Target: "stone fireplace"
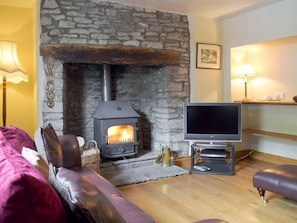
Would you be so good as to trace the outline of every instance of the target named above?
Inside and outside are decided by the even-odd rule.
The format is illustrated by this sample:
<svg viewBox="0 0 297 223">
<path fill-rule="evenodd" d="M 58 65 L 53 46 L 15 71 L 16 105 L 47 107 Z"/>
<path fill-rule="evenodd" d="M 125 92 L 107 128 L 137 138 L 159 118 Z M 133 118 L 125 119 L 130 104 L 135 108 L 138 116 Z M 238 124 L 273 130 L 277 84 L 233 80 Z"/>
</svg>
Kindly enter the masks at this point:
<svg viewBox="0 0 297 223">
<path fill-rule="evenodd" d="M 140 116 L 137 121 L 139 149 L 160 151 L 160 145 L 167 145 L 182 155 L 188 155 L 188 143 L 183 141 L 183 117 L 182 110 L 183 102 L 189 101 L 190 86 L 189 81 L 189 34 L 187 17 L 185 16 L 110 3 L 87 0 L 83 1 L 42 0 L 40 20 L 41 24 L 41 40 L 40 53 L 42 57 L 45 71 L 44 95 L 42 110 L 44 124 L 51 122 L 58 134 L 69 133 L 84 136 L 86 140 L 94 138 L 94 127 L 93 118 L 97 105 L 102 99 L 102 66 L 106 63 L 111 64 L 111 92 L 113 100 L 128 101 Z"/>
</svg>

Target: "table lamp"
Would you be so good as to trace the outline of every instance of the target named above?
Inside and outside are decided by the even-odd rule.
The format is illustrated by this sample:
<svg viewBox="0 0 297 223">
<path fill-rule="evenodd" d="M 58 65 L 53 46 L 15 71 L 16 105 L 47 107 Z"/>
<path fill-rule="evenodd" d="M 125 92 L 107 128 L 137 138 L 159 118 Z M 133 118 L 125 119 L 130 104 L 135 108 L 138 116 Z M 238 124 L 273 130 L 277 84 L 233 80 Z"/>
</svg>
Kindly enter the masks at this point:
<svg viewBox="0 0 297 223">
<path fill-rule="evenodd" d="M 3 124 L 4 128 L 6 125 L 6 83 L 9 82 L 17 84 L 23 81 L 27 82 L 28 80 L 27 74 L 25 72 L 20 62 L 19 61 L 17 54 L 17 47 L 16 43 L 9 41 L 2 41 L 1 39 L 0 44 L 0 76 L 3 79 L 0 78 L 0 84 L 1 82 L 2 80 L 3 87 Z"/>
<path fill-rule="evenodd" d="M 248 76 L 251 76 L 255 74 L 255 72 L 253 68 L 250 64 L 244 64 L 240 66 L 238 70 L 238 76 L 244 79 L 245 91 L 245 98 L 242 100 L 247 101 L 248 101 L 247 94 L 247 80 Z"/>
</svg>

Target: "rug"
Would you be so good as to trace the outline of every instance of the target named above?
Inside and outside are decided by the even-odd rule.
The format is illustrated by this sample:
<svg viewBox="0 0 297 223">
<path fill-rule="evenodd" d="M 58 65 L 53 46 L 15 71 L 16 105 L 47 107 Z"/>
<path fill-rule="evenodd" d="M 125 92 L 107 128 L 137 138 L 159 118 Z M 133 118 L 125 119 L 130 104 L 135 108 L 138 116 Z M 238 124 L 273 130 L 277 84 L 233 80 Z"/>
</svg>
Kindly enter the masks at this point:
<svg viewBox="0 0 297 223">
<path fill-rule="evenodd" d="M 112 168 L 108 169 L 108 168 L 101 169 L 101 175 L 107 179 L 113 184 L 118 187 L 123 186 L 134 184 L 142 183 L 150 181 L 153 181 L 166 178 L 179 176 L 184 175 L 189 173 L 189 171 L 175 165 L 164 167 L 159 164 L 153 164 L 149 165 L 133 168 Z"/>
</svg>

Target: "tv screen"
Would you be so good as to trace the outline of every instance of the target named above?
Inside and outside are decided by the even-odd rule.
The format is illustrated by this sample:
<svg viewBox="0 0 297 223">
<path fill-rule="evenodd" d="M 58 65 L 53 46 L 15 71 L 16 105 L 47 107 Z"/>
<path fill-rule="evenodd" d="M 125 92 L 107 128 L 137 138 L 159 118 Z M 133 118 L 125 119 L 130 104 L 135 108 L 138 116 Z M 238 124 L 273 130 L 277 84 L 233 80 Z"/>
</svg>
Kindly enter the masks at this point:
<svg viewBox="0 0 297 223">
<path fill-rule="evenodd" d="M 183 111 L 184 117 L 184 139 L 204 142 L 230 142 L 241 141 L 242 129 L 241 124 L 241 103 L 189 103 L 184 103 L 184 107 Z"/>
</svg>

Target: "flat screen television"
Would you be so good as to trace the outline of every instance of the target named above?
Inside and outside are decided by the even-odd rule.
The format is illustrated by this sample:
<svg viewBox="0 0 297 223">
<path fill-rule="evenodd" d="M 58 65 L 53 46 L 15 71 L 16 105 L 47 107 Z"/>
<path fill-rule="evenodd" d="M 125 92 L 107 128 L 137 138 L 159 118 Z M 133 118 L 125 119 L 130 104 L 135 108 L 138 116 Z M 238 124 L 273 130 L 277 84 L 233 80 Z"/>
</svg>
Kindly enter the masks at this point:
<svg viewBox="0 0 297 223">
<path fill-rule="evenodd" d="M 212 144 L 218 142 L 236 142 L 241 141 L 242 133 L 241 108 L 241 103 L 194 103 L 188 102 L 184 104 L 183 110 L 184 130 L 184 140 L 192 140 L 198 142 L 207 142 Z"/>
</svg>

